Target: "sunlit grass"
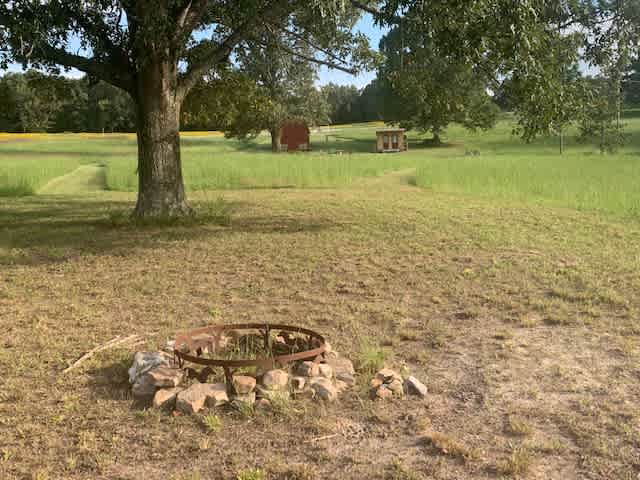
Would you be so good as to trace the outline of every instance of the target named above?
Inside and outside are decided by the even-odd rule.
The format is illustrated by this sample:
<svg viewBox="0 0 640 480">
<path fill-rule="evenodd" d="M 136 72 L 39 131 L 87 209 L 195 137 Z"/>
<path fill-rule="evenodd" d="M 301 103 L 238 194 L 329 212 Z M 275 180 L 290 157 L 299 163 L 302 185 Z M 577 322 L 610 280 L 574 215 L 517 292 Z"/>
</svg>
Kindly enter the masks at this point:
<svg viewBox="0 0 640 480">
<path fill-rule="evenodd" d="M 13 159 L 5 160 L 0 154 L 0 196 L 9 196 L 14 197 L 32 195 L 50 180 L 56 177 L 67 174 L 77 168 L 80 164 L 79 159 L 69 158 L 39 158 Z"/>
<path fill-rule="evenodd" d="M 544 138 L 527 145 L 512 134 L 513 122 L 507 119 L 500 122 L 494 130 L 472 133 L 453 125 L 444 137 L 447 143 L 442 148 L 430 148 L 422 143 L 425 136 L 409 132 L 410 149 L 407 153 L 382 155 L 373 153 L 375 131 L 382 123 L 331 126 L 312 129 L 312 152 L 273 155 L 270 151 L 269 136 L 264 134 L 251 141 L 226 140 L 220 132 L 190 132 L 182 134 L 182 157 L 185 182 L 188 190 L 214 190 L 253 188 L 320 188 L 346 186 L 360 178 L 376 176 L 399 170 L 414 170 L 413 184 L 426 189 L 512 201 L 540 202 L 570 208 L 600 211 L 636 217 L 640 215 L 640 118 L 627 118 L 627 144 L 618 154 L 600 156 L 595 142 L 583 144 L 576 142 L 576 131 L 569 131 L 566 140 L 566 152 L 560 156 L 557 138 Z M 106 188 L 117 191 L 136 191 L 138 186 L 136 140 L 134 134 L 0 134 L 0 195 L 9 196 L 33 195 L 52 178 L 69 173 L 81 164 L 105 165 Z"/>
<path fill-rule="evenodd" d="M 601 155 L 595 145 L 576 143 L 575 133 L 567 138 L 567 150 L 560 156 L 556 138 L 543 139 L 531 144 L 523 144 L 510 137 L 507 124 L 502 124 L 497 130 L 481 134 L 467 134 L 464 144 L 465 150 L 445 158 L 430 158 L 416 166 L 416 185 L 428 189 L 508 200 L 536 202 L 584 210 L 596 210 L 628 216 L 640 216 L 640 147 L 640 122 L 634 119 L 627 124 L 627 144 L 619 153 Z"/>
</svg>

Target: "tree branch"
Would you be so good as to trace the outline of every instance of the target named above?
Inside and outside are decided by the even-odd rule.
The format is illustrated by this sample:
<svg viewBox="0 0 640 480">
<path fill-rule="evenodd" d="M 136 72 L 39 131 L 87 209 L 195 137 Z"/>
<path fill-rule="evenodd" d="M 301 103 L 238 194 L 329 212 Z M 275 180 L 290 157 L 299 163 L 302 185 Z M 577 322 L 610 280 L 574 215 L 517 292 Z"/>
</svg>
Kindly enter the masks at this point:
<svg viewBox="0 0 640 480">
<path fill-rule="evenodd" d="M 122 64 L 122 58 L 109 57 L 111 61 L 103 61 L 97 58 L 90 58 L 68 52 L 63 48 L 53 46 L 46 44 L 40 45 L 37 39 L 31 41 L 29 51 L 15 56 L 15 60 L 24 64 L 35 63 L 47 65 L 53 63 L 65 67 L 74 68 L 112 84 L 130 93 L 135 91 L 134 87 L 133 74 L 128 63 Z M 0 14 L 0 25 L 11 25 L 12 19 Z M 117 54 L 119 50 L 113 43 L 113 54 Z"/>
<path fill-rule="evenodd" d="M 176 28 L 174 32 L 174 39 L 175 45 L 181 44 L 181 39 L 191 34 L 191 33 L 200 21 L 206 9 L 209 0 L 189 0 L 178 13 L 176 21 Z"/>
<path fill-rule="evenodd" d="M 63 49 L 46 45 L 44 46 L 36 46 L 33 51 L 33 57 L 37 59 L 45 59 L 66 67 L 74 68 L 103 80 L 131 93 L 135 92 L 135 85 L 133 80 L 133 76 L 130 72 L 117 68 L 111 63 L 102 62 L 94 58 L 88 58 L 80 55 L 72 54 Z M 29 61 L 28 57 L 23 59 L 23 61 Z"/>
<path fill-rule="evenodd" d="M 357 74 L 357 70 L 348 68 L 333 62 L 316 58 L 308 55 L 303 54 L 294 50 L 281 45 L 279 45 L 278 48 L 283 51 L 287 53 L 295 56 L 302 59 L 319 65 L 323 65 L 333 69 L 339 70 L 349 74 L 353 75 Z M 268 48 L 268 44 L 256 38 L 252 38 L 252 40 L 261 45 Z"/>
<path fill-rule="evenodd" d="M 178 94 L 178 99 L 183 100 L 191 89 L 212 66 L 226 61 L 231 54 L 236 45 L 242 41 L 250 30 L 257 24 L 265 21 L 272 16 L 289 12 L 295 7 L 295 2 L 290 3 L 286 0 L 274 0 L 266 4 L 262 9 L 258 11 L 228 35 L 217 47 L 210 55 L 207 55 L 199 61 L 189 66 L 186 72 L 179 77 Z M 283 12 L 281 8 L 286 6 L 287 10 Z"/>
<path fill-rule="evenodd" d="M 350 2 L 353 7 L 371 14 L 375 16 L 380 16 L 381 12 L 375 8 L 367 5 L 359 1 L 355 0 L 351 0 Z"/>
<path fill-rule="evenodd" d="M 292 31 L 280 26 L 273 22 L 269 22 L 270 24 L 284 33 L 304 42 L 312 48 L 324 54 L 328 57 L 338 62 L 345 63 L 343 59 L 329 51 L 320 47 L 314 43 L 304 36 L 296 32 Z"/>
</svg>

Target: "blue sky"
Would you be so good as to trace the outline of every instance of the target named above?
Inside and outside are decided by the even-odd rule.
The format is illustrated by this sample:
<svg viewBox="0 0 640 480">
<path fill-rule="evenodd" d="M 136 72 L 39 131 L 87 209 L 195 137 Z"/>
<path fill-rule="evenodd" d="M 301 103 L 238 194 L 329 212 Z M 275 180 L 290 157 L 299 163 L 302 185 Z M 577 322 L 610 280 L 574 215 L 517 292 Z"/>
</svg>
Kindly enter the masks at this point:
<svg viewBox="0 0 640 480">
<path fill-rule="evenodd" d="M 362 72 L 356 76 L 340 71 L 322 67 L 319 73 L 318 85 L 324 85 L 330 82 L 341 84 L 355 84 L 358 88 L 362 88 L 375 78 L 375 71 Z M 370 14 L 365 14 L 356 25 L 355 29 L 366 35 L 370 39 L 370 44 L 373 48 L 377 49 L 380 39 L 384 35 L 384 31 L 373 24 L 373 19 Z M 74 69 L 64 74 L 73 77 L 80 77 L 84 74 Z M 22 71 L 20 64 L 13 64 L 9 66 L 9 71 Z"/>
<path fill-rule="evenodd" d="M 375 78 L 375 71 L 363 72 L 356 76 L 337 70 L 332 70 L 326 67 L 322 67 L 319 73 L 319 79 L 318 84 L 323 85 L 331 82 L 341 84 L 353 84 L 360 88 L 362 88 Z M 355 29 L 366 35 L 369 39 L 371 47 L 377 49 L 379 42 L 385 31 L 374 25 L 373 20 L 370 14 L 365 14 L 356 25 Z"/>
</svg>

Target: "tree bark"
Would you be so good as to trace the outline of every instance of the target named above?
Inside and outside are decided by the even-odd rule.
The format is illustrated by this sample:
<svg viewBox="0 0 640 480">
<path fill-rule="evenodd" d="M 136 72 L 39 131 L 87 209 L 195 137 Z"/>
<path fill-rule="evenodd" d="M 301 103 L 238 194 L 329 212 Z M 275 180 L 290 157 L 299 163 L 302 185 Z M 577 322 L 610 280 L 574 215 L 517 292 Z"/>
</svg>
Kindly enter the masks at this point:
<svg viewBox="0 0 640 480">
<path fill-rule="evenodd" d="M 281 148 L 280 135 L 281 131 L 280 127 L 273 127 L 269 129 L 269 130 L 271 137 L 271 142 L 272 152 L 280 152 Z"/>
<path fill-rule="evenodd" d="M 174 217 L 187 215 L 193 213 L 186 201 L 180 153 L 179 123 L 181 99 L 177 92 L 177 71 L 171 62 L 154 61 L 150 58 L 148 62 L 138 73 L 136 98 L 137 119 L 138 167 L 139 186 L 137 204 L 134 211 L 134 216 L 140 218 Z"/>
</svg>

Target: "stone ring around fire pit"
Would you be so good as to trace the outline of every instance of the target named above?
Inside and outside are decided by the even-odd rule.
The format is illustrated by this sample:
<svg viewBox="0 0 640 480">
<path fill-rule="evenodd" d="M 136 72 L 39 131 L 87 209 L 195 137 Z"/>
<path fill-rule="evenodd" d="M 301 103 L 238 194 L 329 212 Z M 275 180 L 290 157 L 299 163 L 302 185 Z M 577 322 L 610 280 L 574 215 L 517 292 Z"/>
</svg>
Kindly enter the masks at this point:
<svg viewBox="0 0 640 480">
<path fill-rule="evenodd" d="M 281 367 L 295 361 L 312 361 L 317 365 L 323 360 L 327 347 L 324 337 L 310 329 L 286 325 L 259 323 L 248 323 L 246 324 L 229 324 L 208 326 L 191 330 L 177 335 L 175 339 L 174 354 L 177 359 L 179 367 L 184 369 L 190 377 L 195 378 L 204 383 L 214 371 L 211 367 L 221 367 L 224 371 L 228 393 L 233 393 L 233 370 L 239 368 L 255 367 L 265 370 Z M 227 348 L 230 343 L 249 339 L 255 348 L 259 342 L 263 354 L 250 359 L 246 358 L 223 358 L 224 354 L 230 353 Z M 188 363 L 206 366 L 199 372 L 184 364 Z M 260 333 L 247 333 L 242 336 L 241 331 Z M 274 332 L 276 337 L 271 337 Z"/>
</svg>

